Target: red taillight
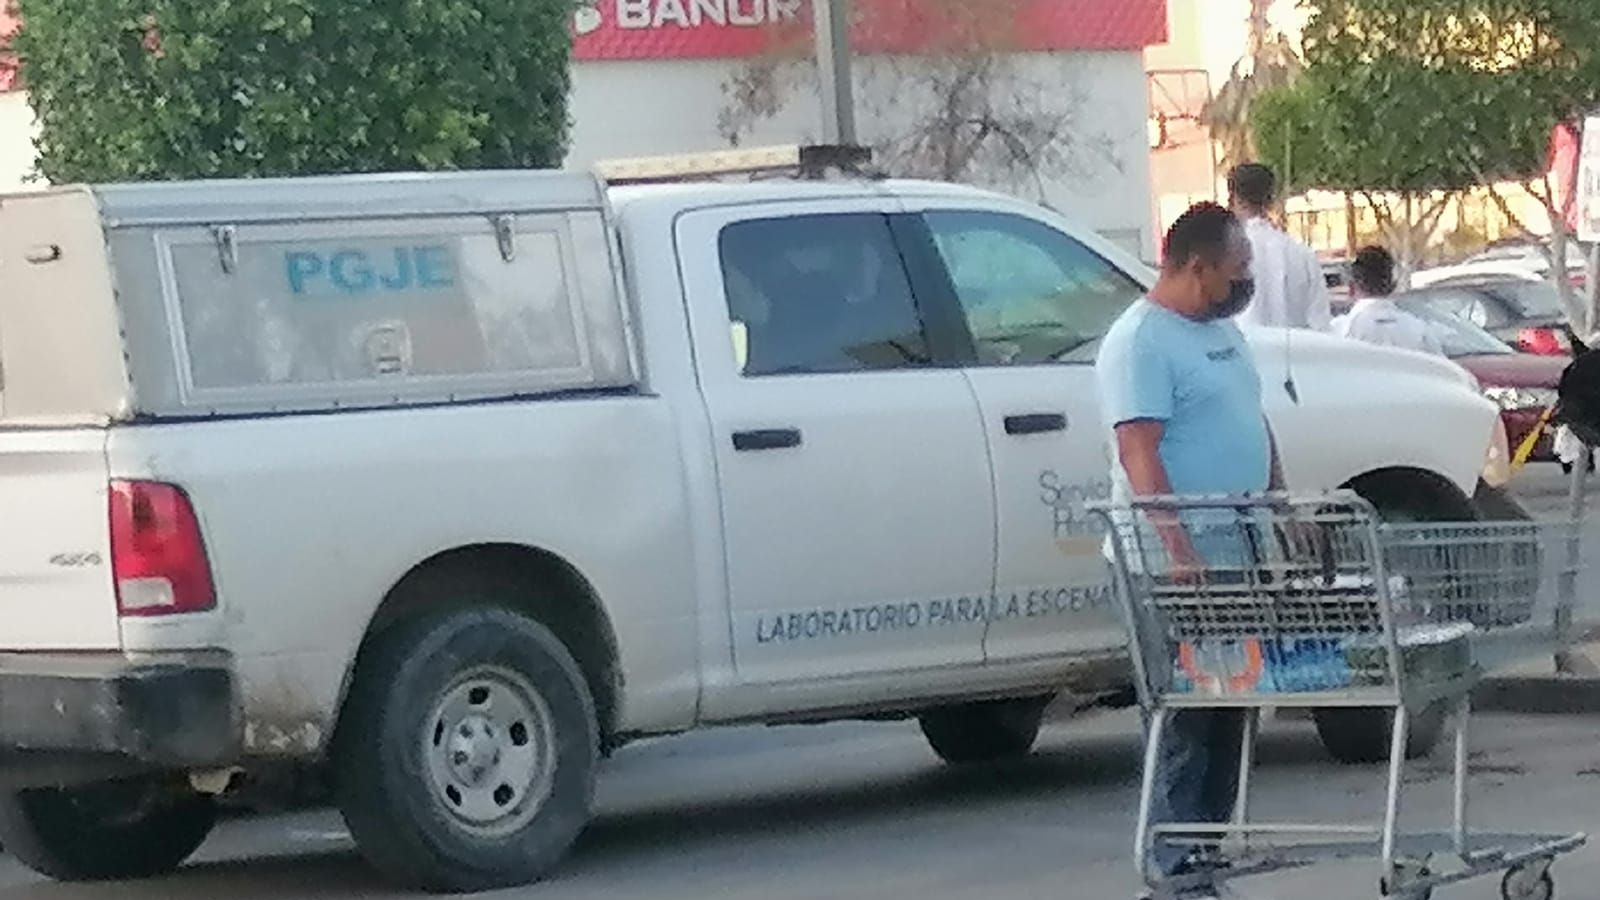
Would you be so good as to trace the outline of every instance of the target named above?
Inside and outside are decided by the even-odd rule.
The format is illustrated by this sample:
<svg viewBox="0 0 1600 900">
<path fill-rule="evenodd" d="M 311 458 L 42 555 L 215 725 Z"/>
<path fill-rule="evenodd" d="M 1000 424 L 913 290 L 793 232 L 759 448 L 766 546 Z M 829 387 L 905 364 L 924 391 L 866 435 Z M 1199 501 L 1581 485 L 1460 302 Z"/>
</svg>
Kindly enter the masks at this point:
<svg viewBox="0 0 1600 900">
<path fill-rule="evenodd" d="M 1570 351 L 1570 347 L 1566 346 L 1561 336 L 1555 329 L 1547 328 L 1525 328 L 1519 333 L 1518 342 L 1526 352 L 1542 355 L 1561 355 Z"/>
<path fill-rule="evenodd" d="M 141 481 L 113 481 L 110 485 L 109 513 L 112 561 L 119 613 L 123 616 L 160 616 L 209 610 L 215 607 L 215 593 L 205 549 L 194 509 L 187 495 L 175 485 Z"/>
</svg>

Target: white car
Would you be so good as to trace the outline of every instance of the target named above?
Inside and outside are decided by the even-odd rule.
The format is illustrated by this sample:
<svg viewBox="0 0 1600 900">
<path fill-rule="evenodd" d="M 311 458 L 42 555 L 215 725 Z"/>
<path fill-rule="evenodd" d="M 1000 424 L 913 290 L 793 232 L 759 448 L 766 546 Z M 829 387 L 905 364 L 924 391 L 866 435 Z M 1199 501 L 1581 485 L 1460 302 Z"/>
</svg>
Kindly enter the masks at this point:
<svg viewBox="0 0 1600 900">
<path fill-rule="evenodd" d="M 1543 252 L 1536 247 L 1530 246 L 1487 251 L 1454 264 L 1420 270 L 1411 274 L 1410 285 L 1413 289 L 1438 285 L 1465 284 L 1501 279 L 1534 282 L 1546 281 L 1549 277 L 1550 264 Z M 1581 250 L 1569 248 L 1567 273 L 1574 286 L 1581 288 L 1586 276 L 1586 261 Z"/>
<path fill-rule="evenodd" d="M 1022 200 L 947 184 L 846 179 L 612 187 L 584 173 L 486 172 L 67 188 L 0 200 L 1 497 L 8 511 L 0 551 L 0 753 L 8 753 L 0 843 L 34 869 L 62 879 L 136 877 L 177 867 L 211 829 L 218 796 L 263 783 L 285 768 L 324 773 L 365 856 L 397 882 L 433 890 L 475 890 L 539 878 L 584 829 L 601 756 L 635 738 L 719 725 L 916 716 L 936 751 L 955 763 L 1027 753 L 1051 696 L 1125 693 L 1128 663 L 1096 524 L 1083 505 L 1108 494 L 1108 455 L 1092 382 L 1097 338 L 1150 281 L 1147 269 L 1083 228 Z M 1481 475 L 1503 476 L 1506 450 L 1496 411 L 1452 363 L 1305 333 L 1251 333 L 1290 484 L 1305 491 L 1351 486 L 1396 517 L 1471 518 Z M 1358 709 L 1322 721 L 1328 746 L 1345 759 L 1386 753 L 1386 719 Z"/>
</svg>

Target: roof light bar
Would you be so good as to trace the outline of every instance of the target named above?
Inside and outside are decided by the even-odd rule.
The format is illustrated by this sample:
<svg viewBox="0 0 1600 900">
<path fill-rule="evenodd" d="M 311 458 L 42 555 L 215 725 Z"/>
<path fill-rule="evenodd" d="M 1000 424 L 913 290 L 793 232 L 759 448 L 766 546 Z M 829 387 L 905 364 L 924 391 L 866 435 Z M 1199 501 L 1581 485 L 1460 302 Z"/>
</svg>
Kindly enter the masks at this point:
<svg viewBox="0 0 1600 900">
<path fill-rule="evenodd" d="M 871 148 L 849 145 L 780 145 L 774 146 L 598 161 L 592 167 L 597 174 L 611 184 L 667 182 L 738 175 L 750 175 L 790 171 L 803 178 L 821 178 L 832 168 L 846 174 L 857 174 L 871 159 Z"/>
</svg>

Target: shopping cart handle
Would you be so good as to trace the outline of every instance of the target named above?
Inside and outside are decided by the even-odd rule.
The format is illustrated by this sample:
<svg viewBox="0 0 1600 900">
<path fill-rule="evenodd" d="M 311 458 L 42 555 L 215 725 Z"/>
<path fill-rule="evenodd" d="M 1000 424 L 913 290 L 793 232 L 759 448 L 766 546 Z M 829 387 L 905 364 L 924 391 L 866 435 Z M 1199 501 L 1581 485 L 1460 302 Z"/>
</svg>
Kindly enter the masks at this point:
<svg viewBox="0 0 1600 900">
<path fill-rule="evenodd" d="M 1174 510 L 1286 510 L 1332 506 L 1341 506 L 1374 516 L 1377 510 L 1357 493 L 1347 490 L 1337 490 L 1323 493 L 1265 492 L 1234 495 L 1217 494 L 1169 495 L 1146 495 L 1132 498 L 1089 502 L 1085 507 L 1087 511 L 1105 514 L 1121 511 Z"/>
</svg>

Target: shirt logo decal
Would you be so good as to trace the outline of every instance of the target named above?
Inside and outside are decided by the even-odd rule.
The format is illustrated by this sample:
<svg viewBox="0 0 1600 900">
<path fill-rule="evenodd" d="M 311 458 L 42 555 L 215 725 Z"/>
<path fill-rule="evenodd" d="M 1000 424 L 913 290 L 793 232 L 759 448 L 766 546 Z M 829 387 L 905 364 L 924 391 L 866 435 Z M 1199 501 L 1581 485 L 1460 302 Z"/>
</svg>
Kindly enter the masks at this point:
<svg viewBox="0 0 1600 900">
<path fill-rule="evenodd" d="M 1205 354 L 1211 362 L 1222 362 L 1233 359 L 1238 357 L 1238 352 L 1236 348 L 1229 347 L 1224 349 L 1209 351 Z"/>
</svg>

